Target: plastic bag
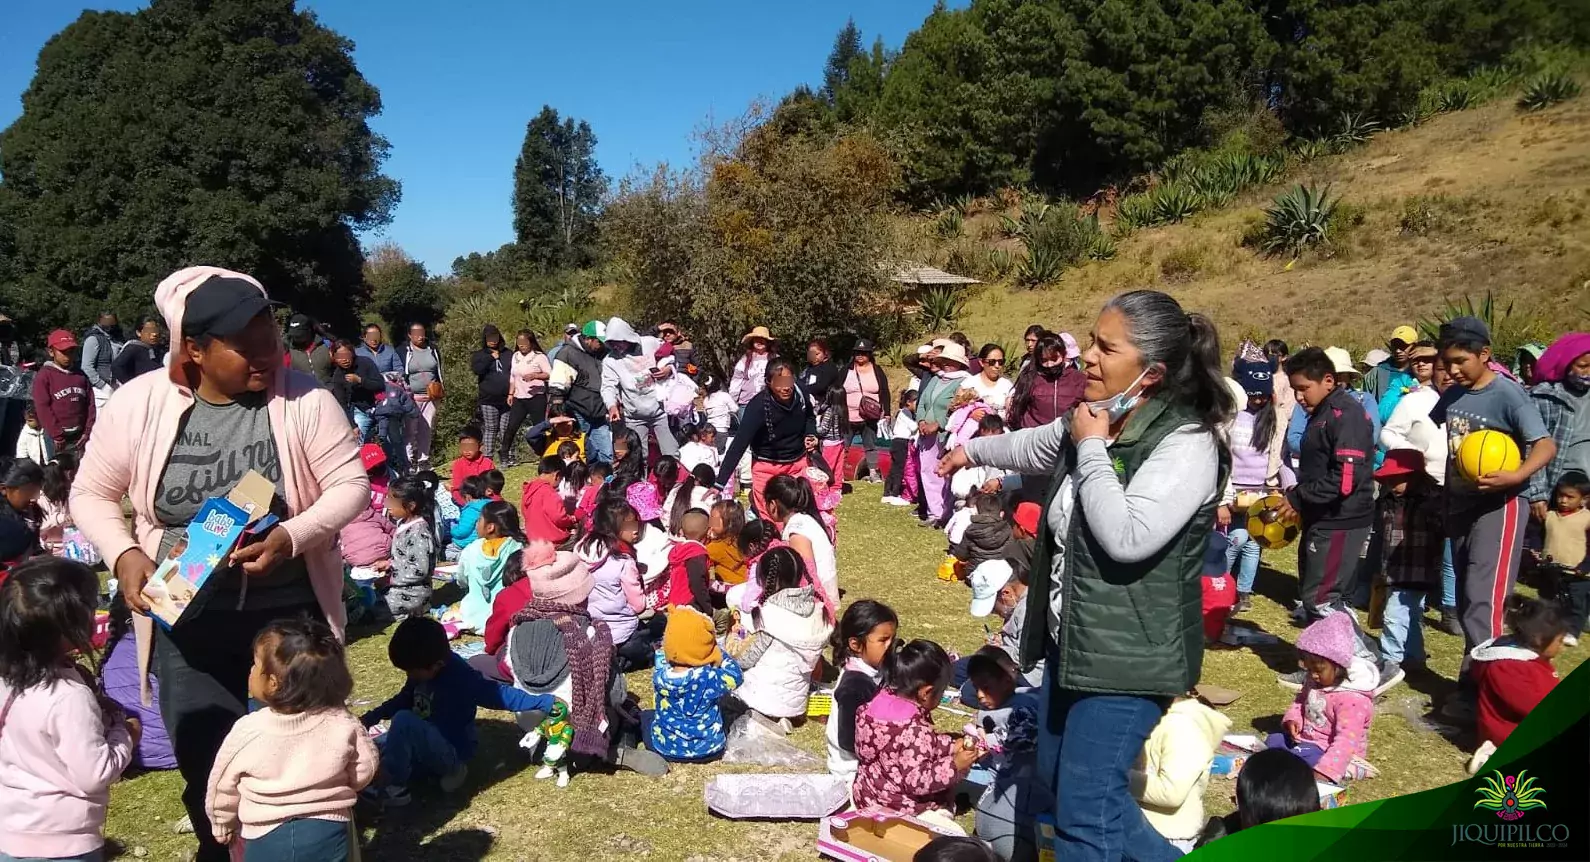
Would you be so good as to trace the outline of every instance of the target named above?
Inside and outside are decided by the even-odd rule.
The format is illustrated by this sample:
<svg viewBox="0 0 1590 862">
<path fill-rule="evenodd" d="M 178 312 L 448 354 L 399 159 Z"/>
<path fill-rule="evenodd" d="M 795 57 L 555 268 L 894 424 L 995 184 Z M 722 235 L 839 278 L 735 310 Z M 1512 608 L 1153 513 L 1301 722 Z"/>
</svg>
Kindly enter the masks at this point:
<svg viewBox="0 0 1590 862">
<path fill-rule="evenodd" d="M 721 815 L 733 819 L 819 819 L 837 810 L 848 802 L 850 789 L 845 778 L 827 773 L 808 774 L 726 774 L 716 776 L 706 784 L 704 795 L 707 808 Z"/>
<path fill-rule="evenodd" d="M 728 732 L 726 746 L 722 760 L 726 763 L 738 763 L 809 770 L 823 769 L 824 763 L 821 759 L 789 742 L 777 731 L 767 727 L 747 716 L 741 716 Z"/>
</svg>

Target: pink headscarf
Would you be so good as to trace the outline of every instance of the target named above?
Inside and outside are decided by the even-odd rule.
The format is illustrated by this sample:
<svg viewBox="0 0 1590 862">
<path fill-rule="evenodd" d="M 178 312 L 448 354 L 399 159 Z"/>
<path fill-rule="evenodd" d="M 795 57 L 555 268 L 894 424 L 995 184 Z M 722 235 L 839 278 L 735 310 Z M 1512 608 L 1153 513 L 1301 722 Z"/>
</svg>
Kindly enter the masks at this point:
<svg viewBox="0 0 1590 862">
<path fill-rule="evenodd" d="M 1536 365 L 1536 382 L 1561 382 L 1566 374 L 1569 367 L 1581 356 L 1590 352 L 1590 332 L 1573 332 L 1562 336 L 1552 343 L 1540 357 Z"/>
</svg>

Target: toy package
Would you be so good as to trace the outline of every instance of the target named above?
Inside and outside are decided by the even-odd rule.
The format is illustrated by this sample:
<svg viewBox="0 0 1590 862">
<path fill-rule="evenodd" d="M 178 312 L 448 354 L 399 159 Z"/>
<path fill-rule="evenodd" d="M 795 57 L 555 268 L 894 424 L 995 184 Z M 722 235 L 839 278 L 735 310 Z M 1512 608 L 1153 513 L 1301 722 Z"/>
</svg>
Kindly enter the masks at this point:
<svg viewBox="0 0 1590 862">
<path fill-rule="evenodd" d="M 845 862 L 910 862 L 917 851 L 937 837 L 950 834 L 929 823 L 912 816 L 875 810 L 847 812 L 822 819 L 817 848 L 820 855 Z"/>
<path fill-rule="evenodd" d="M 255 471 L 249 471 L 225 498 L 212 498 L 206 501 L 144 586 L 142 592 L 157 623 L 169 630 L 179 622 L 215 572 L 224 568 L 228 557 L 236 548 L 261 536 L 278 522 L 276 517 L 267 513 L 275 492 L 274 483 Z"/>
</svg>

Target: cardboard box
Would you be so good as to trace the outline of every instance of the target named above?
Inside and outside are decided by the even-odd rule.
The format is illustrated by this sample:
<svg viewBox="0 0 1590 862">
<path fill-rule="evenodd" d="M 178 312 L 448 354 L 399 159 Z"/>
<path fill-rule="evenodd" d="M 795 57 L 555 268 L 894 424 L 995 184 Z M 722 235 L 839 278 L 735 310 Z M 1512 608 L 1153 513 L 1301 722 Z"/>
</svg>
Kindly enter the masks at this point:
<svg viewBox="0 0 1590 862">
<path fill-rule="evenodd" d="M 277 519 L 267 513 L 275 492 L 275 484 L 254 470 L 246 474 L 226 497 L 207 500 L 144 586 L 142 593 L 156 622 L 168 630 L 179 622 L 215 572 L 225 568 L 228 557 L 236 548 L 262 535 L 277 523 Z"/>
</svg>

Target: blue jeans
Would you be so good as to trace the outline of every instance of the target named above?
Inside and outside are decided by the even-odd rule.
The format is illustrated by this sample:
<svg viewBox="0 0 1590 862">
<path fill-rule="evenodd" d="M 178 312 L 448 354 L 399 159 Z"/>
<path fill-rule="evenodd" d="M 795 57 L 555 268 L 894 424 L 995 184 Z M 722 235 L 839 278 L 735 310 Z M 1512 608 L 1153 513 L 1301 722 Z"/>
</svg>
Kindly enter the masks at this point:
<svg viewBox="0 0 1590 862">
<path fill-rule="evenodd" d="M 1424 646 L 1423 625 L 1422 618 L 1427 594 L 1423 590 L 1403 589 L 1390 589 L 1383 615 L 1382 633 L 1379 640 L 1383 658 L 1401 664 L 1405 658 L 1421 664 L 1427 657 Z"/>
<path fill-rule="evenodd" d="M 104 858 L 102 848 L 81 855 L 66 857 L 16 857 L 0 852 L 0 862 L 101 862 Z"/>
<path fill-rule="evenodd" d="M 1456 594 L 1456 572 L 1453 553 L 1453 544 L 1451 540 L 1445 540 L 1444 545 L 1442 567 L 1441 606 L 1455 608 L 1457 603 Z"/>
<path fill-rule="evenodd" d="M 1114 862 L 1121 859 L 1152 862 L 1177 860 L 1182 854 L 1152 828 L 1128 789 L 1128 773 L 1167 706 L 1169 698 L 1097 694 L 1062 689 L 1054 693 L 1051 680 L 1044 688 L 1057 699 L 1041 734 L 1059 736 L 1058 762 L 1053 783 L 1056 793 L 1053 809 L 1056 830 L 1055 849 L 1057 858 L 1072 862 Z"/>
<path fill-rule="evenodd" d="M 390 782 L 399 785 L 406 785 L 416 772 L 440 776 L 455 768 L 459 761 L 457 752 L 436 727 L 410 710 L 401 710 L 393 716 L 388 732 L 376 741 L 381 753 L 381 766 Z"/>
<path fill-rule="evenodd" d="M 374 424 L 374 419 L 371 413 L 358 407 L 350 407 L 350 415 L 352 422 L 358 431 L 361 444 L 367 442 L 371 439 L 372 428 Z"/>
<path fill-rule="evenodd" d="M 244 841 L 244 862 L 346 862 L 349 852 L 350 823 L 299 817 L 282 823 L 260 838 Z"/>
<path fill-rule="evenodd" d="M 1227 570 L 1236 575 L 1238 593 L 1244 595 L 1252 593 L 1260 562 L 1261 548 L 1245 528 L 1233 526 L 1228 532 Z M 1239 558 L 1241 564 L 1239 569 L 1237 565 Z"/>
<path fill-rule="evenodd" d="M 586 432 L 586 445 L 588 460 L 593 463 L 598 462 L 611 463 L 613 458 L 612 428 L 610 424 L 605 421 L 597 425 L 592 425 L 583 418 L 579 420 L 580 427 Z"/>
</svg>

